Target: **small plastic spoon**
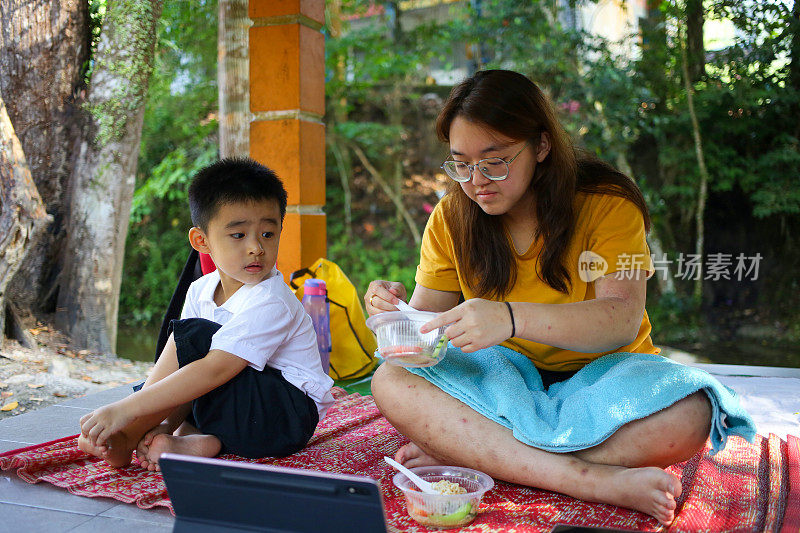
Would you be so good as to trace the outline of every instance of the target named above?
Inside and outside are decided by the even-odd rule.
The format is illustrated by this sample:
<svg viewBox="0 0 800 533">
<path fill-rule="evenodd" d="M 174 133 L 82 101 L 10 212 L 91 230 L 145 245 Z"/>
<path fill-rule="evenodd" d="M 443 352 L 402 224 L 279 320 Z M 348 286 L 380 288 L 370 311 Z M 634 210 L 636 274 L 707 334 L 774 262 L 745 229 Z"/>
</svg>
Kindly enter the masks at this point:
<svg viewBox="0 0 800 533">
<path fill-rule="evenodd" d="M 387 463 L 402 473 L 423 492 L 430 494 L 442 494 L 433 488 L 431 483 L 424 480 L 404 466 L 389 457 L 385 456 L 384 459 Z"/>
<path fill-rule="evenodd" d="M 404 313 L 414 313 L 418 311 L 418 310 L 412 307 L 404 301 L 403 300 L 398 298 L 398 302 L 396 306 L 398 310 Z"/>
</svg>

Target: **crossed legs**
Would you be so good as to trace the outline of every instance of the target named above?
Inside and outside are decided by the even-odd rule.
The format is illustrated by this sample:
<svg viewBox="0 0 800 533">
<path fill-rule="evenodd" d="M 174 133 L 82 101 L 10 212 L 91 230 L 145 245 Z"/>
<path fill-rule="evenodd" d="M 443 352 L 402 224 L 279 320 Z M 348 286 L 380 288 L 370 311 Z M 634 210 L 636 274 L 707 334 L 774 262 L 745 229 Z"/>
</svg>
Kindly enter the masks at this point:
<svg viewBox="0 0 800 533">
<path fill-rule="evenodd" d="M 566 494 L 583 500 L 607 503 L 643 511 L 667 525 L 674 519 L 675 499 L 681 492 L 681 482 L 662 468 L 692 457 L 705 445 L 710 426 L 711 407 L 704 393 L 694 394 L 651 416 L 625 425 L 599 446 L 573 453 L 557 454 L 530 447 L 515 439 L 510 430 L 484 417 L 420 377 L 398 367 L 380 365 L 372 380 L 372 391 L 379 409 L 396 428 L 413 442 L 397 451 L 396 460 L 410 466 L 444 463 L 477 468 L 498 479 Z"/>
<path fill-rule="evenodd" d="M 78 436 L 78 447 L 85 452 L 102 458 L 112 466 L 117 467 L 127 466 L 131 461 L 133 451 L 138 449 L 137 455 L 143 467 L 153 470 L 157 469 L 157 461 L 161 453 L 169 451 L 179 453 L 212 457 L 218 453 L 221 448 L 221 442 L 214 436 L 201 434 L 197 429 L 183 421 L 191 408 L 191 403 L 174 409 L 165 410 L 149 416 L 137 418 L 121 431 L 111 436 L 105 446 L 95 446 L 83 435 Z M 144 384 L 143 389 L 165 378 L 179 369 L 176 344 L 171 334 L 162 353 Z"/>
</svg>

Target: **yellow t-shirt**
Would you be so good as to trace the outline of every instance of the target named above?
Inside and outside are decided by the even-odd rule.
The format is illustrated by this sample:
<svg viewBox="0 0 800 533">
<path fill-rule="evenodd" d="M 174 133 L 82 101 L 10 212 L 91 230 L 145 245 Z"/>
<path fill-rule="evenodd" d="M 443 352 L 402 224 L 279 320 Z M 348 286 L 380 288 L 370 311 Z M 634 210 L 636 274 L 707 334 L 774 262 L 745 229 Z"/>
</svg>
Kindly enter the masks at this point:
<svg viewBox="0 0 800 533">
<path fill-rule="evenodd" d="M 617 271 L 652 270 L 642 214 L 633 202 L 620 197 L 606 194 L 591 194 L 579 193 L 576 197 L 576 229 L 566 253 L 564 264 L 570 275 L 571 287 L 568 295 L 553 289 L 537 276 L 538 256 L 542 241 L 537 239 L 523 255 L 515 252 L 517 265 L 517 281 L 505 300 L 557 304 L 590 300 L 595 298 L 594 279 Z M 457 264 L 453 241 L 443 215 L 448 203 L 446 196 L 436 207 L 428 220 L 422 241 L 420 262 L 415 278 L 417 283 L 429 289 L 445 291 L 460 291 L 466 300 L 476 297 L 463 278 L 463 274 Z M 645 310 L 637 337 L 631 344 L 605 353 L 583 353 L 558 348 L 514 337 L 501 344 L 525 355 L 540 368 L 559 371 L 576 370 L 602 355 L 619 351 L 657 354 L 661 351 L 654 346 L 650 337 L 651 326 Z"/>
</svg>

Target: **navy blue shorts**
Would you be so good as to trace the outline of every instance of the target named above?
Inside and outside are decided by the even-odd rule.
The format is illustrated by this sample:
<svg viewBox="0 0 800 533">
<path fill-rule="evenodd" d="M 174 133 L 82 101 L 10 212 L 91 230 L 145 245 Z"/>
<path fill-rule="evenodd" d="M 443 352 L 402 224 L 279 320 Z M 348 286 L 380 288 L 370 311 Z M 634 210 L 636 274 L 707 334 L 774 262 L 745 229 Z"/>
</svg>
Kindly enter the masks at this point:
<svg viewBox="0 0 800 533">
<path fill-rule="evenodd" d="M 567 380 L 576 374 L 579 370 L 567 371 L 554 371 L 537 368 L 543 381 L 544 389 L 547 390 L 553 384 Z"/>
<path fill-rule="evenodd" d="M 198 428 L 202 433 L 216 436 L 222 443 L 221 453 L 230 453 L 249 458 L 257 458 L 269 456 L 287 456 L 300 450 L 308 443 L 319 421 L 317 405 L 305 393 L 287 381 L 278 370 L 267 366 L 260 372 L 248 366 L 231 380 L 192 401 L 192 413 L 186 420 Z M 169 327 L 174 336 L 179 367 L 183 367 L 206 356 L 210 349 L 212 336 L 222 326 L 212 321 L 196 318 L 172 320 Z"/>
</svg>

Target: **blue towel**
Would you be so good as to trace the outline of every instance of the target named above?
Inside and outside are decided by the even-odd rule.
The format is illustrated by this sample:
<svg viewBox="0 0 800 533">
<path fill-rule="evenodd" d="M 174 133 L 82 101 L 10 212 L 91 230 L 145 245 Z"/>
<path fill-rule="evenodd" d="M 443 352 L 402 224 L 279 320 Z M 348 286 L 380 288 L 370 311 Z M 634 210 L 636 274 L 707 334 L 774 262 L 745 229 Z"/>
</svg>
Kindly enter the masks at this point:
<svg viewBox="0 0 800 533">
<path fill-rule="evenodd" d="M 713 454 L 723 449 L 729 435 L 739 435 L 752 442 L 756 432 L 752 419 L 740 405 L 735 392 L 722 384 L 705 371 L 680 364 L 658 355 L 620 352 L 604 356 L 583 367 L 571 379 L 554 384 L 545 391 L 539 372 L 530 360 L 522 354 L 501 346 L 492 347 L 467 354 L 449 344 L 445 358 L 435 366 L 424 368 L 408 368 L 486 417 L 511 430 L 516 439 L 531 446 L 553 452 L 569 452 L 589 448 L 601 443 L 626 423 L 648 416 L 701 389 L 709 396 L 713 411 L 710 433 Z"/>
</svg>

